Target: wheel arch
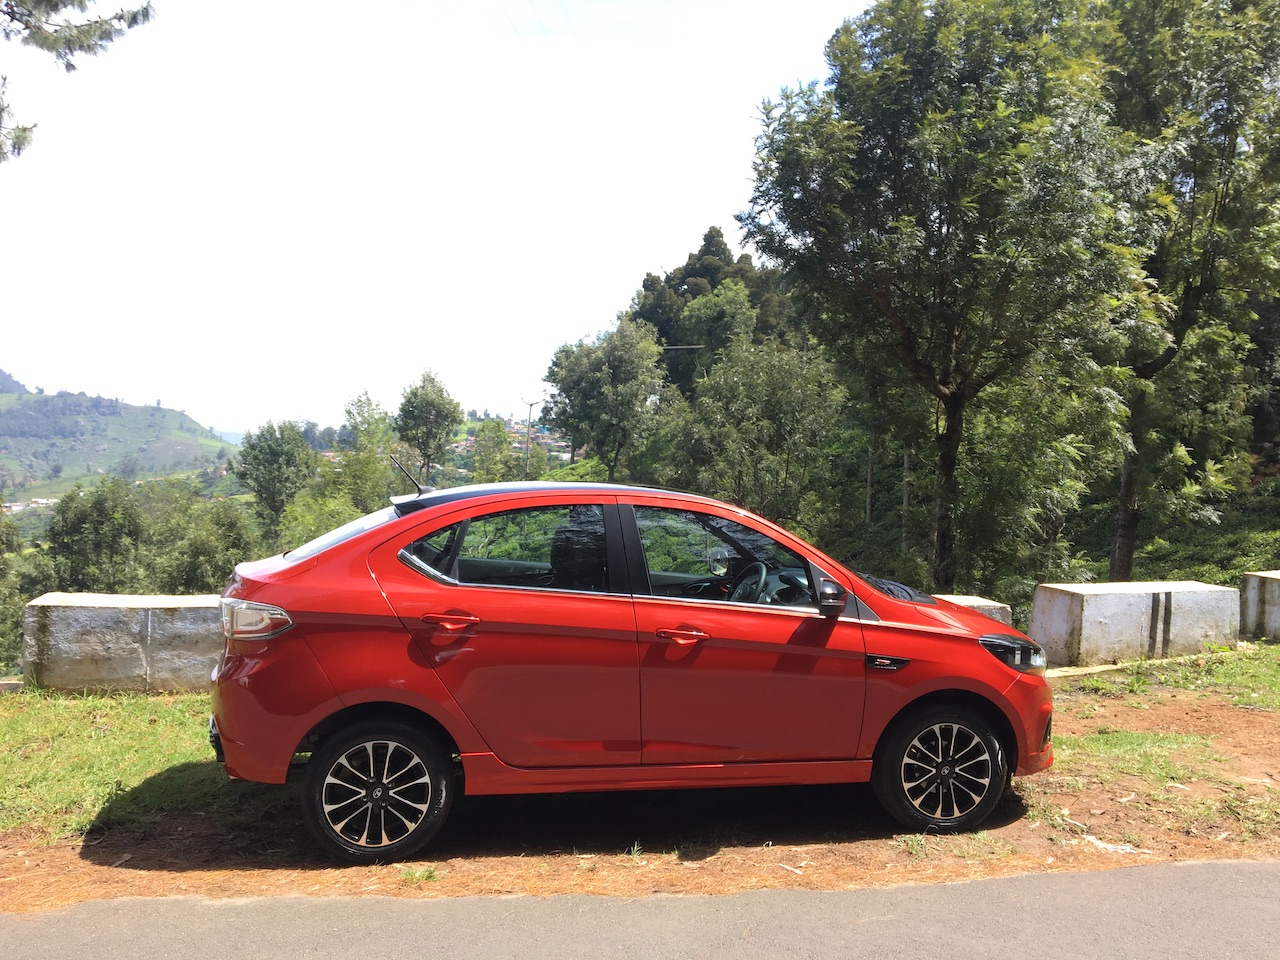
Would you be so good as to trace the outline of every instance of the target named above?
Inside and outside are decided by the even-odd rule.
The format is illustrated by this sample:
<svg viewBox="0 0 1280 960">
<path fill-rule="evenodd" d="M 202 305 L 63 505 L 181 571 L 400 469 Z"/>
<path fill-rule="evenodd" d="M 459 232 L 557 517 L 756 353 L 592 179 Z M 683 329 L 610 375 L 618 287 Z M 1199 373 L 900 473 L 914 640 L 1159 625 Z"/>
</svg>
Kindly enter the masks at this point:
<svg viewBox="0 0 1280 960">
<path fill-rule="evenodd" d="M 904 705 L 890 720 L 879 735 L 873 757 L 873 769 L 882 762 L 883 749 L 895 730 L 917 714 L 937 707 L 956 706 L 967 708 L 978 714 L 989 723 L 1000 741 L 1010 774 L 1017 768 L 1019 755 L 1018 740 L 1013 726 L 1009 719 L 996 703 L 978 693 L 959 689 L 948 689 L 928 693 Z"/>
<path fill-rule="evenodd" d="M 449 753 L 453 759 L 454 771 L 461 789 L 463 766 L 458 758 L 459 748 L 455 739 L 441 722 L 429 714 L 406 704 L 384 701 L 369 701 L 346 707 L 327 716 L 313 727 L 300 741 L 296 753 L 309 754 L 318 749 L 328 738 L 356 724 L 373 721 L 403 724 L 426 732 L 438 741 Z"/>
</svg>

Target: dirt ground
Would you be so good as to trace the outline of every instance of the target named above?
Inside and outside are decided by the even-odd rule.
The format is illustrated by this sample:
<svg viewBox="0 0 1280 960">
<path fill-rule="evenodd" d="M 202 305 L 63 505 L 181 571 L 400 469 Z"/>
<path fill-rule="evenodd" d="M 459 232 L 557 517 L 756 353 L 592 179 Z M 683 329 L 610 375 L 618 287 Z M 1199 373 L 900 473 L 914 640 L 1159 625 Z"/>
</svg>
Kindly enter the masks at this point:
<svg viewBox="0 0 1280 960">
<path fill-rule="evenodd" d="M 868 787 L 858 786 L 464 799 L 422 861 L 377 867 L 336 867 L 316 854 L 293 805 L 266 821 L 230 830 L 203 813 L 169 815 L 144 832 L 108 831 L 58 843 L 22 830 L 0 834 L 0 911 L 37 912 L 91 899 L 188 895 L 215 898 L 282 895 L 431 898 L 513 894 L 551 895 L 571 893 L 634 897 L 656 894 L 716 894 L 772 888 L 828 890 L 1083 870 L 1187 860 L 1280 858 L 1280 827 L 1273 812 L 1280 792 L 1280 712 L 1242 708 L 1215 697 L 1181 690 L 1118 698 L 1058 694 L 1054 735 L 1084 736 L 1100 730 L 1158 731 L 1206 736 L 1215 755 L 1211 775 L 1185 783 L 1159 782 L 1127 774 L 1099 775 L 1062 762 L 1043 774 L 1020 780 L 982 832 L 950 837 L 902 835 L 876 805 Z M 1249 806 L 1271 810 L 1265 830 L 1247 815 Z"/>
</svg>

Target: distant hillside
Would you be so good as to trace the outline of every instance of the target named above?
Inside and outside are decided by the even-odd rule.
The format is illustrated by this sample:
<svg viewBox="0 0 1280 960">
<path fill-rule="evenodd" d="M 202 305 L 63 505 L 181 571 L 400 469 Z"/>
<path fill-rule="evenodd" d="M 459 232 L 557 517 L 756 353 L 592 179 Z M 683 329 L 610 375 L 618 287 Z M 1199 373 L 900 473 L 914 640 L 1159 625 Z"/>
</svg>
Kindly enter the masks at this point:
<svg viewBox="0 0 1280 960">
<path fill-rule="evenodd" d="M 25 394 L 29 392 L 25 386 L 17 381 L 5 371 L 0 370 L 0 394 Z"/>
<path fill-rule="evenodd" d="M 0 391 L 0 487 L 6 500 L 55 495 L 77 483 L 108 474 L 129 478 L 167 475 L 214 466 L 235 450 L 233 446 L 183 413 L 159 407 L 142 407 L 81 393 L 35 394 Z"/>
</svg>

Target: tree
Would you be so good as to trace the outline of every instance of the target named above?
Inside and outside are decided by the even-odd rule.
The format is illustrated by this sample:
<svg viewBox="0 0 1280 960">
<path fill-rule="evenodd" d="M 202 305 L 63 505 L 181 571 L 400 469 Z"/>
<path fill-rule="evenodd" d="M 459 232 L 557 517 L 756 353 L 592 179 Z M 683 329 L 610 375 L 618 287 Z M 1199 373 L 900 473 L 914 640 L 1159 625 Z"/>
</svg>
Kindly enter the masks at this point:
<svg viewBox="0 0 1280 960">
<path fill-rule="evenodd" d="M 670 480 L 673 484 L 733 502 L 781 523 L 797 524 L 803 515 L 802 502 L 810 490 L 814 472 L 821 470 L 832 434 L 840 425 L 844 394 L 831 365 L 817 350 L 805 354 L 772 341 L 756 344 L 746 330 L 730 342 L 706 377 L 698 382 L 695 400 L 684 417 L 665 420 L 665 429 L 673 434 L 667 445 L 680 453 L 669 460 Z"/>
<path fill-rule="evenodd" d="M 280 550 L 290 550 L 363 515 L 343 491 L 326 494 L 301 493 L 290 501 L 282 515 L 279 532 Z"/>
<path fill-rule="evenodd" d="M 729 278 L 712 290 L 693 299 L 685 306 L 676 322 L 674 331 L 678 348 L 671 348 L 665 358 L 669 377 L 688 397 L 695 394 L 699 377 L 705 376 L 720 354 L 734 338 L 751 338 L 755 328 L 756 309 L 751 304 L 747 288 L 740 280 Z"/>
<path fill-rule="evenodd" d="M 477 430 L 474 440 L 471 475 L 473 481 L 477 483 L 498 482 L 513 480 L 520 474 L 523 465 L 516 460 L 504 421 L 496 419 L 482 421 Z"/>
<path fill-rule="evenodd" d="M 307 443 L 299 427 L 291 422 L 283 422 L 277 427 L 269 420 L 261 429 L 246 434 L 233 468 L 235 474 L 255 496 L 256 506 L 270 538 L 274 540 L 286 505 L 314 476 L 316 465 L 316 454 Z"/>
<path fill-rule="evenodd" d="M 557 388 L 543 408 L 542 418 L 566 434 L 575 447 L 584 442 L 606 467 L 609 482 L 613 482 L 625 454 L 638 446 L 653 418 L 652 402 L 658 396 L 661 380 L 658 364 L 660 352 L 652 326 L 623 317 L 614 330 L 602 335 L 594 342 L 560 347 L 544 379 Z"/>
<path fill-rule="evenodd" d="M 132 9 L 123 9 L 108 17 L 76 20 L 67 19 L 64 14 L 69 9 L 81 14 L 87 11 L 90 0 L 0 0 L 0 39 L 9 40 L 18 39 L 22 44 L 50 52 L 69 73 L 76 69 L 76 55 L 97 55 L 127 31 L 150 20 L 154 13 L 151 3 Z M 0 76 L 0 162 L 20 154 L 30 143 L 34 126 L 10 126 L 11 113 L 5 95 L 7 78 Z"/>
<path fill-rule="evenodd" d="M 430 478 L 433 464 L 443 461 L 445 451 L 463 421 L 461 408 L 431 371 L 426 371 L 418 383 L 406 389 L 393 425 L 401 439 L 416 451 L 419 458 L 418 475 L 420 481 Z"/>
<path fill-rule="evenodd" d="M 1145 208 L 1160 229 L 1143 266 L 1154 293 L 1147 308 L 1130 317 L 1122 360 L 1129 420 L 1126 454 L 1109 491 L 1114 503 L 1109 575 L 1113 581 L 1131 577 L 1139 525 L 1145 515 L 1161 519 L 1195 510 L 1196 491 L 1215 488 L 1219 462 L 1237 457 L 1248 428 L 1243 412 L 1248 398 L 1243 373 L 1246 331 L 1280 291 L 1275 267 L 1280 250 L 1274 215 L 1280 200 L 1280 1 L 1242 0 L 1228 4 L 1213 0 L 1117 0 L 1106 8 L 1114 30 L 1104 48 L 1111 70 L 1115 120 L 1122 128 L 1161 147 L 1160 182 L 1150 193 Z"/>
<path fill-rule="evenodd" d="M 1016 380 L 1051 355 L 1066 365 L 1081 359 L 1084 347 L 1105 337 L 1112 300 L 1140 288 L 1139 255 L 1125 212 L 1129 192 L 1140 192 L 1139 170 L 1126 164 L 1132 147 L 1110 127 L 1097 65 L 1081 56 L 1086 31 L 1072 10 L 1034 0 L 885 0 L 837 31 L 826 48 L 832 74 L 826 88 L 784 91 L 778 104 L 766 104 L 751 208 L 738 218 L 757 247 L 814 295 L 823 310 L 817 329 L 849 369 L 893 362 L 934 407 L 933 582 L 945 591 L 956 584 L 957 513 L 967 417 L 975 398 L 994 385 Z"/>
<path fill-rule="evenodd" d="M 138 586 L 140 547 L 145 529 L 143 515 L 130 485 L 119 478 L 111 477 L 91 490 L 85 490 L 78 484 L 58 502 L 51 519 L 47 540 L 58 589 L 69 592 L 129 593 Z"/>
<path fill-rule="evenodd" d="M 144 570 L 143 587 L 158 592 L 176 594 L 221 593 L 237 563 L 261 556 L 262 545 L 246 510 L 233 500 L 205 500 L 194 482 L 168 480 L 146 484 L 139 492 L 138 499 L 145 523 L 141 560 Z"/>
<path fill-rule="evenodd" d="M 404 478 L 394 467 L 390 457 L 398 452 L 396 435 L 391 416 L 364 391 L 346 406 L 344 423 L 338 432 L 340 443 L 336 464 L 336 484 L 360 514 L 368 513 L 385 506 L 392 495 L 403 490 Z"/>
</svg>

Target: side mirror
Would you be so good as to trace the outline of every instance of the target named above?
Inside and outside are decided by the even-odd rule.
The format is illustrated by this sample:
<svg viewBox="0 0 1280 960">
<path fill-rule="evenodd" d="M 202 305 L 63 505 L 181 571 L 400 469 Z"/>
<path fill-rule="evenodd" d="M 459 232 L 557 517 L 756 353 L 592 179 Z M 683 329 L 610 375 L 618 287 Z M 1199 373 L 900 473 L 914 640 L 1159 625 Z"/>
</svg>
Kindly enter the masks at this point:
<svg viewBox="0 0 1280 960">
<path fill-rule="evenodd" d="M 847 590 L 835 581 L 825 577 L 820 577 L 818 581 L 818 605 L 820 614 L 826 617 L 836 617 L 844 613 L 847 597 Z"/>
</svg>

